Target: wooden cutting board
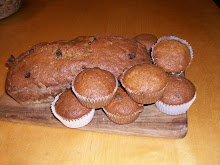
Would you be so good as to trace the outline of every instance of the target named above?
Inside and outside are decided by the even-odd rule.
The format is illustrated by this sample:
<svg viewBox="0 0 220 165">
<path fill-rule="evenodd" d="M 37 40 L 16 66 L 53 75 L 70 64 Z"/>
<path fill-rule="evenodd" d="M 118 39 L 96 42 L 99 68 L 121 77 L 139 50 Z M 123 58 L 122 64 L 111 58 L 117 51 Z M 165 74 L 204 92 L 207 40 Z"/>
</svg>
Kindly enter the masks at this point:
<svg viewBox="0 0 220 165">
<path fill-rule="evenodd" d="M 78 129 L 82 130 L 99 132 L 120 134 L 129 135 L 144 136 L 166 138 L 171 138 L 176 139 L 185 137 L 187 130 L 187 113 L 176 116 L 172 116 L 164 114 L 158 110 L 154 104 L 150 105 L 144 106 L 145 110 L 140 115 L 138 119 L 134 122 L 129 124 L 123 125 L 119 125 L 112 122 L 108 119 L 102 109 L 96 110 L 93 120 L 87 125 L 83 127 Z M 55 127 L 60 127 L 70 129 L 66 127 L 60 122 L 55 118 L 51 112 L 50 105 L 47 104 L 38 106 L 22 106 L 20 105 L 5 93 L 0 97 L 0 120 L 14 122 L 39 125 Z"/>
</svg>

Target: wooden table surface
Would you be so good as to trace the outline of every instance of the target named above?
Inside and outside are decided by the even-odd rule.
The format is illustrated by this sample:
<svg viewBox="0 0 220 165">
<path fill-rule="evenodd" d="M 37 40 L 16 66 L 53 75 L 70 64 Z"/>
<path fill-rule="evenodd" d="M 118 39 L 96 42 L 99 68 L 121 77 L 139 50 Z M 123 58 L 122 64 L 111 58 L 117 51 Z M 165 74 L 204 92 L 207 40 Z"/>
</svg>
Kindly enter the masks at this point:
<svg viewBox="0 0 220 165">
<path fill-rule="evenodd" d="M 93 35 L 104 35 L 121 36 L 131 38 L 142 33 L 150 33 L 159 37 L 173 35 L 187 40 L 191 45 L 194 51 L 194 58 L 192 63 L 186 72 L 186 77 L 192 81 L 196 86 L 198 97 L 188 112 L 188 132 L 185 138 L 181 139 L 170 139 L 143 137 L 100 133 L 70 129 L 31 125 L 0 121 L 0 164 L 84 164 L 154 164 L 195 165 L 220 164 L 220 84 L 219 78 L 220 72 L 220 10 L 212 0 L 205 0 L 201 1 L 195 0 L 178 1 L 172 0 L 165 1 L 161 0 L 120 0 L 106 1 L 96 0 L 92 1 L 80 0 L 24 0 L 21 9 L 13 15 L 0 21 L 0 94 L 4 93 L 7 70 L 6 61 L 12 53 L 16 57 L 21 53 L 29 49 L 31 46 L 40 42 L 64 39 L 72 39 L 78 36 Z"/>
</svg>

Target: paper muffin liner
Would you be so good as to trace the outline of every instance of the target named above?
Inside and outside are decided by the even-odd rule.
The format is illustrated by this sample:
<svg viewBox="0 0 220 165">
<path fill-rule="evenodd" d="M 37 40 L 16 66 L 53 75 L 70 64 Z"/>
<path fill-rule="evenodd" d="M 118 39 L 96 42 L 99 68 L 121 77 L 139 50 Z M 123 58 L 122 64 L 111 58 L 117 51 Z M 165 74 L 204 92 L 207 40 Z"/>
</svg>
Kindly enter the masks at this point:
<svg viewBox="0 0 220 165">
<path fill-rule="evenodd" d="M 197 95 L 196 92 L 193 98 L 193 99 L 186 103 L 178 105 L 172 105 L 166 104 L 160 101 L 157 101 L 155 104 L 158 109 L 162 112 L 169 115 L 179 115 L 185 113 L 190 107 L 195 100 Z"/>
<path fill-rule="evenodd" d="M 77 73 L 74 77 L 72 81 L 72 90 L 78 99 L 80 103 L 84 106 L 88 107 L 89 108 L 98 109 L 96 108 L 101 108 L 109 104 L 113 98 L 117 90 L 118 86 L 118 81 L 116 77 L 115 76 L 114 74 L 115 79 L 116 83 L 116 86 L 112 93 L 106 96 L 101 97 L 97 98 L 88 98 L 79 94 L 75 89 L 74 87 L 74 83 L 76 76 L 81 72 Z"/>
<path fill-rule="evenodd" d="M 91 111 L 87 114 L 77 119 L 66 119 L 61 116 L 58 114 L 57 113 L 55 108 L 55 104 L 56 102 L 59 98 L 59 96 L 63 93 L 61 93 L 57 95 L 51 105 L 51 108 L 53 115 L 67 127 L 72 128 L 77 128 L 82 127 L 88 124 L 92 119 L 94 115 L 95 111 L 95 109 L 91 109 Z"/>
<path fill-rule="evenodd" d="M 140 112 L 138 111 L 133 113 L 133 114 L 126 116 L 118 116 L 109 112 L 104 108 L 103 109 L 103 110 L 106 114 L 110 121 L 111 121 L 117 124 L 126 124 L 134 122 L 139 116 Z"/>
<path fill-rule="evenodd" d="M 174 75 L 179 75 L 183 73 L 190 65 L 193 58 L 193 50 L 189 43 L 185 40 L 182 39 L 175 36 L 164 36 L 160 38 L 159 38 L 157 42 L 156 42 L 152 48 L 151 55 L 152 60 L 154 64 L 155 64 L 153 56 L 154 47 L 160 42 L 164 40 L 175 40 L 179 41 L 187 46 L 190 51 L 191 60 L 190 61 L 188 65 L 185 69 L 185 70 L 182 71 L 178 73 L 169 72 L 169 74 Z"/>
</svg>

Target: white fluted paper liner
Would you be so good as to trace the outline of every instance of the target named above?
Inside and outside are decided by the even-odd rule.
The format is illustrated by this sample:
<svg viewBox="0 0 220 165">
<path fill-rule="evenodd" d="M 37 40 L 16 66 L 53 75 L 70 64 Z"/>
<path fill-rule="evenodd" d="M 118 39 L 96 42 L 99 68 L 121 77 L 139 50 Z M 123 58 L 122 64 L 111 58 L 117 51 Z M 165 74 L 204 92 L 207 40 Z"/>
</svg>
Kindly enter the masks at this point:
<svg viewBox="0 0 220 165">
<path fill-rule="evenodd" d="M 118 116 L 114 114 L 110 113 L 103 107 L 103 110 L 106 114 L 110 121 L 111 120 L 113 122 L 117 124 L 127 124 L 133 122 L 139 117 L 140 111 L 134 112 L 133 114 L 125 116 Z"/>
<path fill-rule="evenodd" d="M 179 115 L 185 113 L 190 107 L 195 100 L 196 98 L 197 93 L 196 95 L 196 92 L 193 98 L 193 99 L 186 103 L 178 105 L 169 105 L 164 103 L 160 101 L 157 101 L 155 104 L 158 109 L 162 112 L 169 115 Z"/>
<path fill-rule="evenodd" d="M 189 43 L 185 40 L 182 39 L 175 36 L 164 36 L 160 38 L 159 38 L 157 42 L 156 42 L 152 48 L 151 55 L 153 63 L 155 64 L 153 56 L 154 47 L 160 42 L 164 40 L 175 40 L 179 41 L 187 46 L 190 51 L 191 60 L 190 61 L 186 69 L 189 67 L 193 58 L 193 50 Z M 183 71 L 182 71 L 179 73 L 175 73 L 171 72 L 170 74 L 177 75 L 179 75 L 185 71 L 184 69 Z"/>
<path fill-rule="evenodd" d="M 109 104 L 113 98 L 118 88 L 118 81 L 116 77 L 115 76 L 114 74 L 115 79 L 116 83 L 116 86 L 112 93 L 106 96 L 101 97 L 97 98 L 88 98 L 81 95 L 75 90 L 74 85 L 74 83 L 76 76 L 81 72 L 77 73 L 74 77 L 72 81 L 72 90 L 82 105 L 83 105 L 89 108 L 95 108 L 93 109 L 101 108 Z"/>
<path fill-rule="evenodd" d="M 56 113 L 55 106 L 56 101 L 60 98 L 58 97 L 63 93 L 61 93 L 57 95 L 51 105 L 51 109 L 54 116 L 66 126 L 70 128 L 77 128 L 82 127 L 88 124 L 92 119 L 94 115 L 95 111 L 95 109 L 91 109 L 91 111 L 87 114 L 81 117 L 82 118 L 74 119 L 70 119 L 72 120 L 66 119 L 62 117 L 58 114 Z"/>
</svg>

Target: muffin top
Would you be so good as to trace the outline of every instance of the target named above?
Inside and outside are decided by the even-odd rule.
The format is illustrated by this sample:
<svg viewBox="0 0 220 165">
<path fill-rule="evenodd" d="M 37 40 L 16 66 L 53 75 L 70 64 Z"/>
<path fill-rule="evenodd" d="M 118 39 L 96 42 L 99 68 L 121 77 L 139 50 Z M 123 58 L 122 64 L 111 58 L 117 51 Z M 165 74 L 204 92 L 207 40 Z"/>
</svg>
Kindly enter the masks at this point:
<svg viewBox="0 0 220 165">
<path fill-rule="evenodd" d="M 196 91 L 195 87 L 192 82 L 187 79 L 183 77 L 175 76 L 169 76 L 168 78 L 168 82 L 167 87 L 166 87 L 162 97 L 158 100 L 166 104 L 173 105 L 178 105 L 186 103 L 193 99 L 194 96 Z"/>
<path fill-rule="evenodd" d="M 152 64 L 139 64 L 137 65 L 136 65 L 126 71 L 122 80 L 122 84 L 127 88 L 125 89 L 129 89 L 134 92 L 139 93 L 150 93 L 157 92 L 161 90 L 166 86 L 167 82 L 167 75 L 165 71 L 163 69 Z"/>
<path fill-rule="evenodd" d="M 174 73 L 179 73 L 183 71 L 187 68 L 190 63 L 191 59 L 190 51 L 186 44 L 184 44 L 181 42 L 177 40 L 162 40 L 154 46 L 152 54 L 153 59 L 154 63 L 162 68 L 167 72 Z"/>
<path fill-rule="evenodd" d="M 134 38 L 133 39 L 133 40 L 138 42 L 144 45 L 145 45 L 146 48 L 147 50 L 149 54 L 150 50 L 157 41 L 158 39 L 155 35 L 151 34 L 141 34 L 139 35 Z"/>
<path fill-rule="evenodd" d="M 118 87 L 116 94 L 111 102 L 111 103 L 104 107 L 109 113 L 119 116 L 125 116 L 130 115 L 136 112 L 140 112 L 143 111 L 143 106 L 138 106 L 138 103 L 134 102 L 128 95 L 124 90 L 122 87 Z"/>
<path fill-rule="evenodd" d="M 77 119 L 87 114 L 92 110 L 90 109 L 85 107 L 80 104 L 78 100 L 75 96 L 71 90 L 67 90 L 59 96 L 59 98 L 55 104 L 56 113 L 62 117 L 69 120 L 73 119 Z"/>
<path fill-rule="evenodd" d="M 94 68 L 89 68 L 82 71 L 75 77 L 75 81 L 73 83 L 74 88 L 77 93 L 84 97 L 91 98 L 98 98 L 107 96 L 110 94 L 112 94 L 117 87 L 117 81 L 114 75 L 108 71 L 100 69 L 101 68 L 96 67 Z"/>
</svg>

